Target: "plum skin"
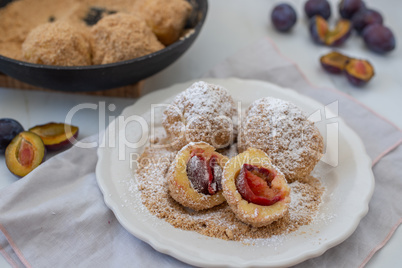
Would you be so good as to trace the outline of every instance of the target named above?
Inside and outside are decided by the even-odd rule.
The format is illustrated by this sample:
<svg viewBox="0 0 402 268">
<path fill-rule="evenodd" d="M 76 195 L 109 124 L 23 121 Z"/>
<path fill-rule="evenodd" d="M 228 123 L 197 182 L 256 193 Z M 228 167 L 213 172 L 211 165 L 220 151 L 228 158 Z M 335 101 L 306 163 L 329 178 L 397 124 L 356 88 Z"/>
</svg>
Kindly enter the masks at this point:
<svg viewBox="0 0 402 268">
<path fill-rule="evenodd" d="M 24 129 L 21 124 L 17 121 L 13 119 L 9 118 L 3 118 L 1 119 L 0 120 L 0 153 L 4 153 L 7 147 L 14 138 L 15 136 L 24 131 Z"/>
<path fill-rule="evenodd" d="M 274 7 L 274 8 L 271 13 L 271 19 L 272 23 L 277 30 L 283 32 L 289 31 L 295 24 L 297 20 L 297 15 L 293 7 L 288 4 L 284 3 L 283 3 Z"/>
<path fill-rule="evenodd" d="M 363 39 L 367 47 L 371 50 L 377 53 L 382 54 L 386 53 L 393 50 L 396 45 L 396 41 L 393 32 L 387 27 L 380 24 L 372 24 L 364 28 L 362 33 Z"/>
<path fill-rule="evenodd" d="M 365 8 L 365 5 L 363 1 L 361 0 L 342 0 L 339 4 L 339 12 L 342 18 L 349 19 L 351 19 L 355 13 L 364 8 Z"/>
<path fill-rule="evenodd" d="M 366 81 L 362 79 L 356 77 L 352 75 L 347 72 L 345 72 L 345 74 L 349 82 L 353 85 L 357 87 L 361 87 L 365 85 L 368 81 Z"/>
<path fill-rule="evenodd" d="M 305 12 L 308 18 L 312 18 L 316 15 L 320 15 L 322 17 L 326 20 L 331 16 L 331 8 L 329 2 L 326 0 L 309 0 L 305 3 L 304 8 Z"/>
<path fill-rule="evenodd" d="M 377 11 L 372 9 L 363 9 L 356 13 L 352 18 L 352 23 L 355 30 L 356 30 L 360 35 L 366 26 L 373 24 L 383 24 L 383 18 L 381 14 Z"/>
</svg>

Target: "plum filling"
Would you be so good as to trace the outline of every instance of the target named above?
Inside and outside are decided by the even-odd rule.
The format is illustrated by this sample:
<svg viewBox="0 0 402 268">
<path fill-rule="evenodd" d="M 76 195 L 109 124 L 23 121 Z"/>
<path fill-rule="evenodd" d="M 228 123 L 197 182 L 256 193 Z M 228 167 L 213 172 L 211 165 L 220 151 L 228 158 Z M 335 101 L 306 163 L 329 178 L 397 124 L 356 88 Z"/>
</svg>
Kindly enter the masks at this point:
<svg viewBox="0 0 402 268">
<path fill-rule="evenodd" d="M 186 171 L 189 179 L 193 188 L 198 192 L 207 195 L 213 195 L 222 189 L 221 181 L 223 172 L 221 167 L 219 165 L 217 157 L 213 156 L 208 160 L 200 154 L 194 154 L 190 159 L 187 164 Z"/>
<path fill-rule="evenodd" d="M 23 166 L 29 166 L 32 164 L 34 157 L 34 150 L 32 146 L 29 142 L 24 139 L 22 139 L 18 152 L 17 158 L 19 163 Z"/>
<path fill-rule="evenodd" d="M 244 164 L 238 175 L 236 179 L 236 185 L 237 189 L 243 198 L 249 202 L 259 205 L 265 206 L 269 206 L 274 204 L 284 198 L 283 193 L 279 184 L 278 186 L 275 182 L 276 175 L 275 171 L 260 167 L 248 164 Z"/>
</svg>

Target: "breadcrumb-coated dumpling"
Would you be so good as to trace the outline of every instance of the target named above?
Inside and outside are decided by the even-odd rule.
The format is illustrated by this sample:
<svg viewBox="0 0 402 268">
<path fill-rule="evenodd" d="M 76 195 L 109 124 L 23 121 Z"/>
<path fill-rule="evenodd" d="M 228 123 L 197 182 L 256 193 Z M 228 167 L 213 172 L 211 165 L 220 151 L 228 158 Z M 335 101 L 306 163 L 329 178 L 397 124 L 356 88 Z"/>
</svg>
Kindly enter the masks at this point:
<svg viewBox="0 0 402 268">
<path fill-rule="evenodd" d="M 266 153 L 272 159 L 272 163 L 282 171 L 289 182 L 293 182 L 299 178 L 304 178 L 309 175 L 322 156 L 323 150 L 323 139 L 318 129 L 297 106 L 290 102 L 270 97 L 255 100 L 246 111 L 239 130 L 238 143 L 238 149 L 240 153 L 251 147 L 260 149 Z"/>
<path fill-rule="evenodd" d="M 192 11 L 192 7 L 190 3 L 184 0 L 147 0 L 145 1 L 139 1 L 138 10 L 144 17 L 147 23 L 158 38 L 164 45 L 169 45 L 178 40 Z"/>
<path fill-rule="evenodd" d="M 32 63 L 39 64 L 65 66 L 83 66 L 91 64 L 91 48 L 90 43 L 83 33 L 65 22 L 56 22 L 52 23 L 47 23 L 39 25 L 30 32 L 22 45 L 22 49 L 23 59 Z"/>
<path fill-rule="evenodd" d="M 123 13 L 118 13 L 102 18 L 91 30 L 93 38 L 92 44 L 94 53 L 93 58 L 93 64 L 105 64 L 137 58 L 154 52 L 163 49 L 164 47 L 158 40 L 144 20 L 144 19 L 135 15 Z"/>
<path fill-rule="evenodd" d="M 226 147 L 230 145 L 237 134 L 237 111 L 235 103 L 227 90 L 223 87 L 200 81 L 190 86 L 188 89 L 177 95 L 173 102 L 168 106 L 164 112 L 162 123 L 170 139 L 172 148 L 179 150 L 188 143 L 203 141 L 218 149 Z"/>
</svg>

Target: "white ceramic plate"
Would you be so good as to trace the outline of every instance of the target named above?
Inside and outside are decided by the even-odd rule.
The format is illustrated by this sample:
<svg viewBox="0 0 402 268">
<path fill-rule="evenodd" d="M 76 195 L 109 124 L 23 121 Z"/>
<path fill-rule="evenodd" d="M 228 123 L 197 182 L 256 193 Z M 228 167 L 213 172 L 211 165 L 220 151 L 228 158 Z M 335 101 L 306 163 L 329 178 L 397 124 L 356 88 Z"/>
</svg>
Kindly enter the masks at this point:
<svg viewBox="0 0 402 268">
<path fill-rule="evenodd" d="M 158 251 L 172 256 L 186 263 L 206 267 L 221 267 L 225 266 L 238 267 L 277 267 L 290 266 L 320 255 L 330 248 L 342 242 L 352 234 L 368 210 L 368 204 L 374 188 L 374 179 L 371 169 L 371 161 L 367 155 L 361 140 L 335 113 L 331 113 L 321 104 L 290 89 L 285 89 L 269 83 L 249 80 L 229 79 L 205 79 L 205 81 L 226 87 L 236 101 L 240 101 L 243 109 L 256 99 L 267 96 L 272 96 L 293 102 L 317 121 L 320 115 L 322 120 L 316 123 L 326 142 L 326 160 L 319 163 L 314 171 L 326 188 L 317 217 L 312 223 L 290 234 L 272 238 L 255 240 L 249 246 L 241 242 L 228 241 L 207 237 L 194 232 L 178 229 L 153 215 L 142 205 L 139 192 L 130 165 L 143 150 L 143 146 L 139 148 L 130 148 L 133 142 L 146 142 L 148 135 L 142 136 L 142 127 L 148 133 L 147 123 L 154 114 L 155 126 L 160 126 L 161 120 L 160 116 L 162 109 L 154 109 L 155 113 L 150 112 L 152 104 L 170 103 L 171 99 L 195 81 L 191 81 L 154 92 L 142 98 L 133 105 L 125 109 L 119 119 L 119 124 L 111 124 L 98 151 L 99 158 L 96 170 L 97 179 L 106 204 L 115 214 L 120 223 L 133 235 L 146 242 Z M 113 132 L 116 127 L 118 135 L 108 134 Z"/>
</svg>

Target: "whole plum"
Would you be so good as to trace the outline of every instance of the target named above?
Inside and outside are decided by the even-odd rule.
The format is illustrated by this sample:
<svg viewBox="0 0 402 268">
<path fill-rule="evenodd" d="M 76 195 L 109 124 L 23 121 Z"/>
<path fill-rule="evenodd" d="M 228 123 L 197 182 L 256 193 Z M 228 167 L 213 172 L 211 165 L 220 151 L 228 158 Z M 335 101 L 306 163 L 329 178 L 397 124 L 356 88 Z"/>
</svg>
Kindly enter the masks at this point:
<svg viewBox="0 0 402 268">
<path fill-rule="evenodd" d="M 349 19 L 351 19 L 356 12 L 365 7 L 365 5 L 363 1 L 361 0 L 342 0 L 339 5 L 339 12 L 342 18 Z"/>
<path fill-rule="evenodd" d="M 371 24 L 364 28 L 362 33 L 363 39 L 368 48 L 373 51 L 382 54 L 393 50 L 396 45 L 396 41 L 394 35 L 391 30 L 387 27 L 380 24 Z"/>
<path fill-rule="evenodd" d="M 308 0 L 305 4 L 304 9 L 306 14 L 308 18 L 311 18 L 316 15 L 320 15 L 322 17 L 327 20 L 331 15 L 331 8 L 329 2 L 326 0 Z"/>
<path fill-rule="evenodd" d="M 283 3 L 274 7 L 271 14 L 271 20 L 275 28 L 279 31 L 284 32 L 288 31 L 293 27 L 297 20 L 297 15 L 293 7 L 288 4 L 284 3 Z"/>
<path fill-rule="evenodd" d="M 4 118 L 0 119 L 0 153 L 4 153 L 8 145 L 13 139 L 13 138 L 21 132 L 25 130 L 24 129 L 21 124 L 17 121 L 13 119 L 7 118 Z"/>
<path fill-rule="evenodd" d="M 381 14 L 377 11 L 372 9 L 363 9 L 358 12 L 352 17 L 352 23 L 355 30 L 360 34 L 362 34 L 361 33 L 365 27 L 371 24 L 382 24 L 383 22 L 383 18 Z"/>
</svg>

